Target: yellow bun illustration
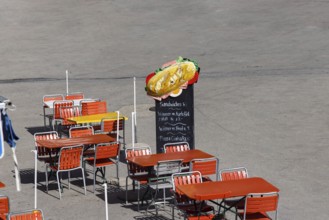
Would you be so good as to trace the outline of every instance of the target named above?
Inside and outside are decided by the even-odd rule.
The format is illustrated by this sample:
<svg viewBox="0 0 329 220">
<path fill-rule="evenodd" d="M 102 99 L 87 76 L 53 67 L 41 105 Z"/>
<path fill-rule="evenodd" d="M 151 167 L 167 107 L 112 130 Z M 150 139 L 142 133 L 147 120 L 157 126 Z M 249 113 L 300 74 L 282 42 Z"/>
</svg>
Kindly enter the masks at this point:
<svg viewBox="0 0 329 220">
<path fill-rule="evenodd" d="M 189 61 L 182 61 L 184 62 L 179 62 L 171 65 L 160 71 L 153 76 L 148 82 L 146 87 L 147 89 L 147 93 L 152 96 L 158 97 L 170 93 L 175 90 L 179 89 L 179 87 L 193 78 L 196 72 L 196 67 L 194 63 Z"/>
</svg>

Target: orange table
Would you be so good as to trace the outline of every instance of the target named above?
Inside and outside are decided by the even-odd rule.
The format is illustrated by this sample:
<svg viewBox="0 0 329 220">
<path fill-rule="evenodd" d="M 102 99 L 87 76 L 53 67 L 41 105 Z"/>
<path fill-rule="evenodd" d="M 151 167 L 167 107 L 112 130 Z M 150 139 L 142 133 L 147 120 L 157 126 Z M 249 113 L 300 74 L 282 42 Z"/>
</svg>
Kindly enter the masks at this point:
<svg viewBox="0 0 329 220">
<path fill-rule="evenodd" d="M 231 210 L 234 204 L 229 207 L 226 207 L 219 203 L 213 200 L 221 199 L 225 199 L 235 197 L 242 197 L 235 203 L 237 204 L 241 201 L 250 193 L 258 193 L 279 192 L 279 189 L 273 185 L 262 178 L 258 177 L 252 177 L 254 178 L 249 178 L 237 180 L 224 181 L 206 182 L 195 184 L 180 185 L 176 186 L 177 192 L 185 195 L 191 199 L 197 201 L 203 201 L 208 200 L 213 203 L 219 206 L 219 211 L 221 207 L 224 209 L 223 214 L 227 211 L 235 212 Z M 200 208 L 201 211 L 201 205 Z"/>
<path fill-rule="evenodd" d="M 181 185 L 176 186 L 177 191 L 187 196 L 191 199 L 196 200 L 211 200 L 245 196 L 250 193 L 260 193 L 275 192 L 279 192 L 279 189 L 273 185 L 262 178 L 258 177 L 249 178 L 237 180 L 223 181 L 205 182 L 197 184 L 193 184 Z"/>
<path fill-rule="evenodd" d="M 0 188 L 4 188 L 5 186 L 5 184 L 1 182 L 0 183 Z"/>
<path fill-rule="evenodd" d="M 189 150 L 187 151 L 171 153 L 165 153 L 153 154 L 135 157 L 129 158 L 127 158 L 128 161 L 142 167 L 151 167 L 157 165 L 158 161 L 169 160 L 173 160 L 182 159 L 183 163 L 187 163 L 191 161 L 192 159 L 201 158 L 210 158 L 215 157 L 212 155 L 207 153 L 200 150 Z"/>
<path fill-rule="evenodd" d="M 36 141 L 39 145 L 49 149 L 59 149 L 63 147 L 79 145 L 90 145 L 102 143 L 107 143 L 116 141 L 116 135 L 110 134 L 96 134 L 94 135 L 82 137 L 68 138 L 55 139 L 47 140 L 38 140 Z"/>
</svg>

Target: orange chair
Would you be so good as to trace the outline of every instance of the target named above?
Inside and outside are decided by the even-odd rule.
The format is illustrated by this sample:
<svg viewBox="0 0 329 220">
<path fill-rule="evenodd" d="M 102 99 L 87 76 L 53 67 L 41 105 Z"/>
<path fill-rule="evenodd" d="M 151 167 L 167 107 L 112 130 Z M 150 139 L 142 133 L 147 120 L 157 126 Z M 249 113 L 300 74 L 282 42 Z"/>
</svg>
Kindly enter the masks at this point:
<svg viewBox="0 0 329 220">
<path fill-rule="evenodd" d="M 36 210 L 30 210 L 26 211 L 16 212 L 9 213 L 8 218 L 8 220 L 43 220 L 44 218 L 42 210 L 38 209 Z"/>
<path fill-rule="evenodd" d="M 135 182 L 139 183 L 138 184 L 137 188 L 138 192 L 138 210 L 139 212 L 140 194 L 140 186 L 141 184 L 146 185 L 148 184 L 148 181 L 150 177 L 155 177 L 149 174 L 147 169 L 139 166 L 135 164 L 131 163 L 127 160 L 127 172 L 128 174 L 126 178 L 126 204 L 128 204 L 128 178 L 130 178 L 133 182 L 133 186 L 135 189 Z M 126 159 L 128 158 L 141 156 L 146 155 L 150 155 L 151 153 L 151 148 L 146 146 L 144 147 L 126 148 L 125 151 Z"/>
<path fill-rule="evenodd" d="M 34 134 L 35 148 L 37 151 L 37 159 L 41 162 L 48 164 L 51 162 L 51 159 L 55 159 L 57 152 L 57 150 L 54 150 L 50 151 L 44 147 L 39 145 L 38 146 L 37 140 L 47 140 L 58 139 L 59 137 L 57 132 L 55 131 L 51 131 L 47 132 L 38 132 Z"/>
<path fill-rule="evenodd" d="M 60 108 L 60 117 L 62 120 L 60 126 L 60 130 L 61 132 L 66 131 L 68 132 L 71 127 L 76 125 L 76 123 L 68 120 L 68 118 L 80 116 L 81 115 L 80 111 L 80 107 L 78 106 L 63 106 L 61 107 Z"/>
<path fill-rule="evenodd" d="M 60 110 L 62 107 L 66 107 L 73 106 L 73 101 L 71 100 L 65 100 L 61 101 L 55 101 L 53 104 L 53 113 L 52 126 L 54 131 L 56 126 L 57 126 L 57 122 L 62 122 L 63 118 L 62 120 Z"/>
<path fill-rule="evenodd" d="M 279 194 L 276 192 L 272 192 L 270 193 L 254 193 L 248 194 L 245 200 L 244 208 L 242 212 L 239 213 L 239 217 L 243 220 L 268 220 L 277 219 L 277 212 L 278 208 Z M 275 217 L 271 218 L 268 214 L 268 212 L 275 212 Z"/>
<path fill-rule="evenodd" d="M 74 170 L 81 169 L 82 173 L 84 188 L 84 193 L 86 196 L 86 185 L 85 180 L 84 169 L 82 165 L 82 158 L 83 146 L 81 145 L 82 146 L 77 146 L 65 147 L 61 148 L 59 155 L 58 163 L 54 165 L 49 166 L 51 170 L 56 172 L 58 187 L 60 198 L 61 200 L 61 182 L 59 176 L 60 172 L 68 172 L 69 190 L 70 188 L 70 171 Z M 48 176 L 46 171 L 46 179 L 47 193 L 48 191 Z M 46 170 L 47 172 L 47 167 Z"/>
<path fill-rule="evenodd" d="M 191 160 L 190 163 L 189 168 L 190 166 L 190 171 L 200 171 L 203 177 L 203 181 L 211 181 L 210 175 L 214 175 L 216 176 L 215 179 L 217 182 L 219 179 L 219 168 L 218 170 L 219 163 L 219 159 L 215 157 L 211 158 L 209 158 L 195 159 Z"/>
<path fill-rule="evenodd" d="M 71 93 L 66 95 L 65 98 L 65 100 L 73 100 L 80 99 L 84 99 L 84 94 L 81 92 L 74 92 L 76 93 Z"/>
<path fill-rule="evenodd" d="M 83 102 L 81 106 L 81 114 L 84 115 L 100 114 L 108 112 L 107 111 L 107 102 L 105 101 L 101 101 L 97 102 L 98 101 L 94 102 Z"/>
<path fill-rule="evenodd" d="M 244 167 L 235 167 L 237 168 L 233 168 L 223 169 L 219 170 L 219 176 L 221 181 L 232 180 L 234 180 L 248 178 L 248 172 L 246 168 Z"/>
<path fill-rule="evenodd" d="M 106 166 L 115 165 L 116 165 L 116 175 L 118 180 L 119 178 L 119 167 L 118 167 L 120 148 L 120 144 L 116 142 L 111 142 L 113 143 L 107 143 L 99 144 L 96 146 L 94 156 L 86 159 L 85 161 L 91 166 L 93 167 L 93 176 L 94 174 L 93 183 L 93 192 L 95 192 L 95 185 L 97 174 L 99 171 L 102 175 L 103 180 L 105 180 L 106 169 L 105 171 Z"/>
<path fill-rule="evenodd" d="M 53 94 L 49 95 L 44 95 L 43 98 L 43 103 L 49 101 L 64 100 L 64 98 L 62 94 Z M 44 126 L 46 126 L 46 117 L 50 118 L 49 119 L 49 122 L 51 122 L 52 118 L 51 119 L 52 115 L 46 114 L 46 109 L 48 109 L 48 106 L 44 104 L 43 105 L 43 112 L 44 122 Z"/>
<path fill-rule="evenodd" d="M 92 126 L 86 125 L 87 126 L 83 126 L 71 127 L 69 130 L 69 136 L 70 138 L 79 137 L 83 137 L 87 136 L 94 135 L 94 130 Z M 85 157 L 89 157 L 93 155 L 94 155 L 94 149 L 94 145 L 91 145 L 87 146 L 83 153 L 84 158 Z M 93 149 L 88 149 L 92 147 Z"/>
<path fill-rule="evenodd" d="M 248 178 L 248 172 L 246 168 L 244 167 L 238 167 L 234 168 L 230 168 L 224 169 L 219 170 L 219 177 L 221 181 L 236 180 L 241 179 Z M 244 199 L 238 198 L 232 198 L 230 199 L 226 199 L 222 200 L 222 203 L 229 207 L 234 206 L 236 210 L 236 213 L 244 207 Z M 236 220 L 238 216 L 239 215 L 236 215 Z"/>
<path fill-rule="evenodd" d="M 0 220 L 6 220 L 7 218 L 7 214 L 8 214 L 10 210 L 9 201 L 9 197 L 1 195 L 0 196 Z"/>
<path fill-rule="evenodd" d="M 185 151 L 190 150 L 190 148 L 188 142 L 177 142 L 175 143 L 166 143 L 163 148 L 164 153 L 169 153 Z"/>
<path fill-rule="evenodd" d="M 173 153 L 177 152 L 186 151 L 190 150 L 189 143 L 187 142 L 177 142 L 173 143 L 168 143 L 164 144 L 163 148 L 163 152 L 166 153 Z M 189 163 L 182 163 L 182 171 L 189 171 Z"/>
<path fill-rule="evenodd" d="M 92 126 L 78 126 L 76 127 L 71 127 L 69 130 L 69 136 L 70 138 L 75 137 L 82 137 L 87 136 L 94 135 L 94 130 Z"/>
<path fill-rule="evenodd" d="M 124 120 L 122 117 L 120 120 L 119 116 L 120 114 L 118 111 L 118 114 L 117 119 L 109 118 L 103 118 L 101 121 L 101 133 L 108 133 L 117 134 L 117 141 L 120 141 L 123 145 L 125 148 L 125 143 L 124 124 Z"/>
<path fill-rule="evenodd" d="M 205 202 L 195 201 L 190 199 L 186 196 L 176 191 L 176 186 L 180 185 L 193 184 L 202 183 L 202 174 L 198 171 L 192 171 L 189 172 L 176 173 L 172 175 L 172 179 L 174 198 L 174 205 L 172 211 L 172 219 L 174 219 L 174 211 L 175 207 L 184 214 L 184 219 L 212 219 L 214 216 L 214 207 L 209 205 Z"/>
</svg>

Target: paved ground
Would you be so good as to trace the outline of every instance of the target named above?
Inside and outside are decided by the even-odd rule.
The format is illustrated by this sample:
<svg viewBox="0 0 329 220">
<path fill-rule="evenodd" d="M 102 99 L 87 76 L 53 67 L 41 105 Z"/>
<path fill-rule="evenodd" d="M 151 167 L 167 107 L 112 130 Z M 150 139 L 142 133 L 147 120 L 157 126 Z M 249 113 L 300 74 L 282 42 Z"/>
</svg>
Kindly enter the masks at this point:
<svg viewBox="0 0 329 220">
<path fill-rule="evenodd" d="M 175 1 L 135 0 L 81 0 L 61 1 L 39 0 L 3 0 L 0 5 L 0 52 L 0 94 L 10 98 L 18 108 L 15 112 L 9 112 L 20 140 L 16 149 L 22 173 L 22 192 L 16 192 L 10 149 L 6 146 L 6 155 L 0 162 L 0 180 L 8 186 L 0 192 L 10 196 L 12 210 L 17 210 L 33 208 L 33 155 L 30 151 L 34 146 L 32 133 L 43 128 L 41 101 L 43 94 L 65 93 L 65 70 L 70 69 L 70 91 L 82 91 L 90 97 L 97 97 L 108 100 L 110 110 L 120 110 L 129 116 L 132 109 L 133 76 L 137 76 L 138 130 L 138 140 L 155 147 L 155 126 L 154 113 L 148 110 L 155 102 L 146 96 L 144 90 L 144 77 L 166 61 L 174 59 L 179 55 L 197 60 L 202 69 L 199 82 L 195 85 L 195 132 L 196 146 L 219 157 L 221 167 L 246 166 L 251 176 L 262 176 L 280 188 L 279 219 L 325 219 L 328 215 L 328 170 L 329 92 L 329 39 L 329 2 L 317 0 L 257 0 L 253 1 L 233 0 Z M 84 197 L 77 181 L 74 190 L 65 190 L 61 202 L 57 198 L 56 184 L 51 185 L 50 194 L 44 193 L 43 167 L 39 163 L 38 207 L 44 210 L 46 219 L 105 219 L 104 197 L 100 187 L 95 195 L 91 193 L 91 176 L 88 176 L 88 194 Z M 119 198 L 124 190 L 109 186 L 109 211 L 112 219 L 157 219 L 135 211 L 136 207 L 131 205 L 125 206 Z M 125 165 L 120 163 L 120 176 L 125 177 Z M 126 139 L 130 142 L 130 125 L 128 127 Z M 168 219 L 169 213 L 164 212 L 161 219 Z M 109 170 L 109 176 L 115 174 Z"/>
</svg>

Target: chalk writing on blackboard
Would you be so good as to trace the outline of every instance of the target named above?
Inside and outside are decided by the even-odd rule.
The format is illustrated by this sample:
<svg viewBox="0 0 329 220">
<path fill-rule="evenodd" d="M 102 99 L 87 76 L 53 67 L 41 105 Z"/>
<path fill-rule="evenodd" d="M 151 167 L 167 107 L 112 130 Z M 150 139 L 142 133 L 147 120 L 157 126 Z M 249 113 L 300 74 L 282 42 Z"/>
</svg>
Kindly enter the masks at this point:
<svg viewBox="0 0 329 220">
<path fill-rule="evenodd" d="M 193 85 L 189 85 L 187 89 L 183 91 L 181 95 L 177 97 L 169 97 L 160 101 L 156 101 L 156 110 L 157 144 L 157 148 L 162 148 L 165 143 L 176 142 L 188 142 L 192 150 L 194 147 L 194 120 L 193 89 Z"/>
</svg>

